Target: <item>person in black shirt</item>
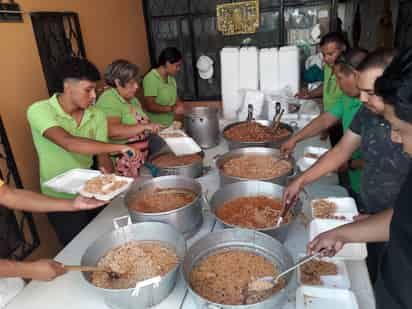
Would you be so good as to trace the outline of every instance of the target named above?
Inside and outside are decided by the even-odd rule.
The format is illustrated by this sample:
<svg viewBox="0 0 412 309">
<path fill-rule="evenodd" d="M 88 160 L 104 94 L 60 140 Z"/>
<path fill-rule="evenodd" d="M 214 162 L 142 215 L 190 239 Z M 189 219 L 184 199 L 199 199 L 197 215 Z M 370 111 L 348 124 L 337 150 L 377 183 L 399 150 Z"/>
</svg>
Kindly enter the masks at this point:
<svg viewBox="0 0 412 309">
<path fill-rule="evenodd" d="M 399 183 L 399 187 L 402 187 L 392 209 L 385 210 L 366 219 L 354 222 L 319 235 L 308 245 L 308 252 L 323 252 L 323 254 L 331 256 L 341 249 L 345 243 L 356 242 L 369 242 L 388 241 L 380 264 L 378 277 L 375 287 L 375 293 L 377 309 L 405 309 L 412 308 L 412 295 L 410 285 L 412 274 L 412 211 L 411 202 L 412 172 L 410 168 L 403 184 Z M 394 142 L 402 145 L 404 152 L 412 158 L 412 48 L 401 53 L 387 68 L 383 74 L 375 83 L 375 92 L 384 99 L 385 104 L 384 111 L 384 116 L 391 126 L 391 137 Z"/>
</svg>

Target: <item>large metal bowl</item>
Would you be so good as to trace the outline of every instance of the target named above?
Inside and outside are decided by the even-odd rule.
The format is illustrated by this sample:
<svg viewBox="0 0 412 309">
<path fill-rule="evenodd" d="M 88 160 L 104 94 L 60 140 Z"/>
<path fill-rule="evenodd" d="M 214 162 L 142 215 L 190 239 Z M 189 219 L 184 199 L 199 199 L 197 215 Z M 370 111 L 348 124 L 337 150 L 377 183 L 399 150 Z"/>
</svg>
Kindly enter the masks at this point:
<svg viewBox="0 0 412 309">
<path fill-rule="evenodd" d="M 242 197 L 261 196 L 268 196 L 268 197 L 281 199 L 283 193 L 284 187 L 272 183 L 257 181 L 248 181 L 244 182 L 239 182 L 227 185 L 215 192 L 210 201 L 210 206 L 211 212 L 219 222 L 220 222 L 227 228 L 236 228 L 237 226 L 226 223 L 217 216 L 217 210 L 227 202 L 234 199 Z M 256 229 L 256 230 L 272 236 L 282 243 L 284 243 L 292 224 L 302 210 L 302 203 L 299 201 L 290 211 L 292 214 L 292 218 L 288 223 L 284 223 L 277 227 L 272 227 L 260 229 Z"/>
<path fill-rule="evenodd" d="M 81 265 L 84 266 L 96 265 L 100 259 L 111 249 L 115 248 L 133 240 L 152 241 L 160 241 L 166 243 L 175 249 L 180 261 L 183 261 L 186 249 L 186 244 L 182 235 L 175 229 L 171 226 L 163 223 L 153 222 L 142 223 L 129 225 L 110 232 L 102 236 L 92 243 L 85 252 L 81 260 Z M 119 309 L 126 309 L 145 308 L 153 306 L 159 303 L 169 295 L 175 286 L 179 265 L 170 271 L 163 277 L 158 287 L 152 285 L 140 288 L 138 296 L 132 296 L 133 288 L 127 289 L 106 289 L 97 287 L 90 282 L 90 273 L 82 273 L 85 280 L 99 293 L 103 296 L 106 303 L 110 308 Z"/>
<path fill-rule="evenodd" d="M 225 230 L 211 233 L 202 238 L 190 247 L 183 261 L 182 268 L 183 277 L 193 297 L 198 308 L 205 308 L 216 309 L 223 308 L 227 309 L 231 308 L 235 309 L 249 309 L 282 308 L 287 301 L 287 293 L 285 293 L 286 287 L 263 301 L 258 303 L 247 305 L 224 305 L 215 303 L 208 300 L 199 295 L 191 288 L 190 277 L 193 268 L 199 261 L 212 254 L 222 250 L 235 249 L 249 250 L 265 257 L 276 265 L 281 272 L 288 268 L 293 264 L 293 260 L 289 252 L 281 243 L 269 236 L 253 230 L 239 229 L 227 229 Z M 287 285 L 291 284 L 291 274 L 287 276 Z"/>
<path fill-rule="evenodd" d="M 288 139 L 293 135 L 294 131 L 293 127 L 285 123 L 280 123 L 280 128 L 287 129 L 290 133 L 288 136 L 274 140 L 270 141 L 261 141 L 251 142 L 237 141 L 226 137 L 225 132 L 229 129 L 235 126 L 246 122 L 245 120 L 240 122 L 236 122 L 229 125 L 224 128 L 222 134 L 223 138 L 227 141 L 229 149 L 231 150 L 246 147 L 263 147 L 278 148 Z M 272 121 L 266 120 L 256 120 L 256 122 L 268 127 L 272 126 Z"/>
<path fill-rule="evenodd" d="M 203 176 L 204 165 L 203 167 L 204 151 L 200 152 L 199 154 L 203 159 L 190 164 L 185 165 L 165 167 L 160 167 L 153 163 L 153 160 L 162 155 L 171 151 L 162 151 L 154 155 L 149 158 L 149 162 L 156 168 L 157 172 L 155 176 L 159 176 L 178 175 L 193 178 L 197 178 Z"/>
<path fill-rule="evenodd" d="M 177 230 L 183 234 L 186 239 L 189 238 L 195 234 L 201 226 L 203 221 L 202 210 L 202 189 L 200 183 L 191 178 L 180 176 L 162 176 L 132 185 L 125 197 L 125 204 L 129 211 L 132 222 L 141 222 L 154 221 L 167 223 L 173 225 Z M 164 212 L 152 213 L 146 213 L 132 209 L 133 202 L 144 194 L 152 191 L 156 188 L 163 189 L 170 188 L 187 189 L 195 193 L 196 197 L 192 202 L 180 208 L 173 210 Z"/>
<path fill-rule="evenodd" d="M 220 181 L 221 186 L 228 184 L 237 182 L 241 181 L 256 180 L 265 181 L 275 183 L 283 186 L 287 185 L 288 178 L 292 177 L 296 168 L 296 163 L 293 157 L 286 159 L 291 163 L 292 167 L 291 171 L 281 176 L 268 179 L 251 179 L 245 178 L 226 175 L 223 171 L 223 165 L 231 159 L 239 157 L 246 155 L 258 155 L 265 156 L 269 155 L 277 158 L 281 158 L 280 150 L 272 148 L 260 147 L 249 147 L 247 148 L 241 148 L 229 151 L 216 159 L 216 165 L 219 171 Z"/>
</svg>

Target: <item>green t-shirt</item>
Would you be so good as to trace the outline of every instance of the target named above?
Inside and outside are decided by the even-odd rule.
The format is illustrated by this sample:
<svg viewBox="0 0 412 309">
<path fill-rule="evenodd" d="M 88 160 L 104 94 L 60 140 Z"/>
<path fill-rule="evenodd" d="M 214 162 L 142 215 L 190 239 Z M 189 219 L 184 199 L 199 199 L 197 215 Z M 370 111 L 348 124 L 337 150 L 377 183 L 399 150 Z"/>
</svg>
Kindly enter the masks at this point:
<svg viewBox="0 0 412 309">
<path fill-rule="evenodd" d="M 119 117 L 122 124 L 129 125 L 133 125 L 137 124 L 136 118 L 130 107 L 134 107 L 137 112 L 143 117 L 146 117 L 146 115 L 142 108 L 138 99 L 134 97 L 134 98 L 130 100 L 130 104 L 122 97 L 119 94 L 116 89 L 110 88 L 105 91 L 101 94 L 96 103 L 96 107 L 103 112 L 108 117 Z M 125 144 L 128 140 L 117 140 L 109 139 L 110 143 Z"/>
<path fill-rule="evenodd" d="M 57 94 L 54 94 L 51 98 L 31 104 L 27 112 L 27 117 L 31 128 L 34 144 L 38 155 L 40 170 L 40 181 L 42 193 L 51 196 L 61 198 L 73 198 L 74 195 L 57 192 L 43 186 L 44 182 L 71 169 L 78 168 L 91 168 L 93 161 L 93 156 L 68 152 L 64 149 L 47 138 L 43 136 L 44 132 L 48 129 L 54 127 L 60 127 L 70 134 L 74 136 L 92 139 L 98 141 L 107 142 L 107 122 L 104 113 L 98 110 L 94 107 L 87 108 L 84 112 L 80 125 L 78 126 L 76 120 L 73 118 L 62 109 L 57 99 Z"/>
<path fill-rule="evenodd" d="M 360 100 L 357 98 L 350 97 L 344 94 L 336 101 L 336 103 L 328 112 L 337 118 L 341 120 L 344 133 L 346 132 L 350 125 L 355 115 L 356 115 L 362 104 Z M 348 173 L 352 189 L 357 193 L 360 193 L 361 169 L 357 169 L 355 170 L 348 170 Z M 362 154 L 358 148 L 352 155 L 352 160 L 362 159 Z"/>
<path fill-rule="evenodd" d="M 323 99 L 324 111 L 329 111 L 336 103 L 339 97 L 343 95 L 343 94 L 336 82 L 336 77 L 333 72 L 333 70 L 329 65 L 325 64 L 324 66 L 324 70 L 323 93 Z"/>
<path fill-rule="evenodd" d="M 177 88 L 176 81 L 174 77 L 169 75 L 167 82 L 161 77 L 156 69 L 152 69 L 143 79 L 144 97 L 155 97 L 156 103 L 163 106 L 172 106 L 176 104 L 177 94 Z M 174 115 L 172 112 L 160 113 L 155 113 L 147 111 L 147 114 L 151 121 L 159 124 L 167 126 L 171 125 L 174 119 Z"/>
</svg>

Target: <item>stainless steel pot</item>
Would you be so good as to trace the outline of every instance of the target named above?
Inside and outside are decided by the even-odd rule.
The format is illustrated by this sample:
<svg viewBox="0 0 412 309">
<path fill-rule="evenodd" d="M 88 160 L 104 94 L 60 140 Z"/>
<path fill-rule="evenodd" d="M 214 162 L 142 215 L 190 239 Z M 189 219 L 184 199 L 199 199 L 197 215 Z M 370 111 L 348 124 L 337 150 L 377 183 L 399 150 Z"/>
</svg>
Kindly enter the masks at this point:
<svg viewBox="0 0 412 309">
<path fill-rule="evenodd" d="M 220 222 L 227 228 L 230 227 L 232 228 L 236 226 L 226 223 L 217 216 L 217 210 L 224 205 L 224 203 L 237 198 L 263 195 L 268 197 L 281 199 L 284 187 L 271 183 L 259 181 L 247 181 L 243 182 L 239 182 L 227 185 L 215 192 L 209 203 L 211 212 L 216 218 Z M 255 229 L 275 238 L 284 244 L 292 224 L 297 218 L 297 217 L 302 210 L 302 204 L 299 200 L 298 203 L 290 210 L 293 216 L 289 223 L 285 223 L 277 227 L 273 227 L 261 229 Z"/>
<path fill-rule="evenodd" d="M 178 175 L 187 177 L 192 178 L 197 178 L 202 176 L 204 171 L 203 161 L 204 155 L 203 151 L 198 154 L 202 157 L 202 160 L 186 165 L 176 166 L 164 167 L 160 167 L 153 163 L 153 160 L 169 151 L 163 151 L 156 154 L 149 158 L 149 163 L 156 168 L 156 177 L 159 176 Z"/>
<path fill-rule="evenodd" d="M 282 271 L 290 267 L 293 263 L 292 257 L 288 251 L 281 243 L 269 236 L 256 231 L 243 229 L 227 229 L 225 230 L 211 233 L 202 238 L 190 247 L 183 261 L 182 268 L 183 277 L 193 297 L 198 308 L 206 308 L 215 309 L 224 308 L 249 309 L 282 308 L 287 301 L 287 294 L 284 289 L 261 302 L 255 304 L 245 305 L 224 305 L 215 303 L 208 300 L 199 295 L 191 288 L 190 279 L 190 275 L 193 268 L 199 261 L 215 252 L 231 248 L 249 250 L 265 257 L 276 265 Z M 291 273 L 287 278 L 288 285 L 291 285 Z"/>
<path fill-rule="evenodd" d="M 177 230 L 183 234 L 186 239 L 189 238 L 195 234 L 201 226 L 203 222 L 202 209 L 202 189 L 200 183 L 191 178 L 179 176 L 162 176 L 132 185 L 125 197 L 125 204 L 129 211 L 132 222 L 141 222 L 154 221 L 167 223 L 173 225 Z M 132 207 L 135 200 L 141 197 L 145 194 L 154 190 L 156 188 L 167 188 L 188 189 L 196 194 L 196 198 L 190 203 L 180 208 L 170 211 L 155 213 L 147 213 L 134 210 Z"/>
<path fill-rule="evenodd" d="M 217 145 L 219 141 L 219 137 L 220 133 L 219 128 L 218 109 L 217 108 L 202 106 L 191 107 L 185 114 L 184 119 L 184 126 L 187 133 L 203 148 L 209 148 L 213 147 Z"/>
<path fill-rule="evenodd" d="M 129 225 L 110 232 L 102 236 L 92 243 L 85 252 L 81 260 L 81 265 L 86 266 L 91 265 L 95 265 L 110 249 L 115 248 L 133 240 L 140 240 L 161 241 L 166 243 L 175 249 L 177 254 L 182 262 L 186 249 L 186 244 L 184 238 L 176 229 L 169 225 L 163 223 L 153 222 L 142 223 Z M 90 273 L 82 273 L 86 281 L 103 296 L 106 303 L 110 308 L 119 309 L 126 309 L 145 308 L 153 306 L 159 303 L 169 295 L 173 289 L 176 282 L 179 266 L 176 266 L 163 277 L 158 286 L 151 285 L 140 288 L 138 296 L 131 296 L 135 288 L 125 289 L 106 289 L 97 287 L 90 282 Z"/>
<path fill-rule="evenodd" d="M 232 176 L 226 175 L 223 171 L 223 166 L 228 160 L 242 156 L 247 155 L 258 155 L 265 156 L 270 155 L 276 158 L 280 158 L 281 157 L 279 149 L 260 147 L 250 147 L 248 148 L 241 148 L 230 151 L 218 157 L 216 161 L 216 165 L 219 171 L 220 181 L 221 186 L 232 183 L 241 181 L 254 180 L 258 180 L 270 182 L 275 183 L 281 185 L 287 185 L 288 177 L 293 177 L 296 167 L 295 160 L 291 157 L 287 159 L 292 165 L 292 168 L 290 172 L 285 174 L 278 177 L 267 179 L 251 179 Z"/>
<path fill-rule="evenodd" d="M 230 139 L 225 136 L 225 132 L 229 129 L 235 126 L 245 122 L 244 120 L 240 122 L 236 122 L 229 125 L 225 127 L 222 134 L 224 138 L 227 142 L 230 150 L 246 147 L 262 147 L 279 148 L 281 144 L 287 140 L 294 132 L 294 128 L 286 123 L 281 123 L 279 128 L 286 128 L 290 133 L 290 135 L 283 138 L 280 138 L 272 141 L 252 142 L 247 142 L 237 141 Z M 268 127 L 272 125 L 272 122 L 268 120 L 256 120 L 256 122 Z"/>
</svg>

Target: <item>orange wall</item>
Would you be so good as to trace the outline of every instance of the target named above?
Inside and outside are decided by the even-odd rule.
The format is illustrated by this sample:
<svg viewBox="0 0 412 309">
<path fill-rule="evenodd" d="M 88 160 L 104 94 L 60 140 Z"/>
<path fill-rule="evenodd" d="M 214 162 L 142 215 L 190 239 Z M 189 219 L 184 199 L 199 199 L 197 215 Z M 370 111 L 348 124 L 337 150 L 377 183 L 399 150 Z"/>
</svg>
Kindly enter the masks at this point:
<svg viewBox="0 0 412 309">
<path fill-rule="evenodd" d="M 0 72 L 1 80 L 0 109 L 25 188 L 38 189 L 38 164 L 25 114 L 27 107 L 36 100 L 47 98 L 48 94 L 30 18 L 26 13 L 23 23 L 0 23 L 0 42 L 1 68 Z M 142 1 L 128 0 L 20 0 L 21 9 L 27 12 L 32 11 L 73 11 L 78 13 L 87 56 L 102 71 L 107 64 L 114 59 L 120 57 L 128 59 L 140 66 L 143 72 L 149 68 L 149 60 L 144 20 L 142 8 Z"/>
<path fill-rule="evenodd" d="M 25 14 L 23 23 L 0 23 L 0 110 L 24 186 L 35 190 L 39 188 L 38 173 L 38 163 L 26 117 L 27 107 L 34 102 L 49 97 L 43 73 L 31 22 L 29 15 Z M 141 0 L 18 0 L 21 8 L 24 12 L 37 11 L 73 11 L 78 13 L 87 56 L 102 72 L 106 65 L 116 58 L 125 58 L 139 65 L 143 72 L 149 69 L 149 58 L 143 13 Z M 41 247 L 31 258 L 43 256 L 53 256 L 59 248 L 54 234 L 51 230 L 44 215 L 36 215 L 35 219 L 41 236 Z"/>
</svg>

